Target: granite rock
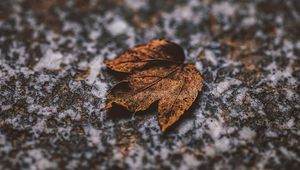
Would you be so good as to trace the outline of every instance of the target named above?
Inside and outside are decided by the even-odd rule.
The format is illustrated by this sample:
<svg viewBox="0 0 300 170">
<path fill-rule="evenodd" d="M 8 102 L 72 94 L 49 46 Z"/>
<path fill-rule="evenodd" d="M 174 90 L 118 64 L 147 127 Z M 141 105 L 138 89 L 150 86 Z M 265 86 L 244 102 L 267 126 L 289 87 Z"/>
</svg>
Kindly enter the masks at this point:
<svg viewBox="0 0 300 170">
<path fill-rule="evenodd" d="M 148 0 L 77 0 L 71 1 L 49 0 L 45 1 L 33 0 L 1 0 L 0 5 L 0 163 L 0 169 L 145 169 L 294 169 L 300 168 L 300 22 L 300 5 L 297 0 L 259 0 L 249 1 L 189 0 L 185 1 L 179 0 L 152 1 Z M 107 90 L 118 81 L 117 77 L 109 72 L 103 63 L 104 60 L 113 58 L 128 48 L 156 38 L 166 38 L 179 44 L 184 48 L 188 63 L 194 63 L 203 76 L 205 83 L 204 89 L 192 107 L 175 126 L 165 133 L 161 133 L 154 108 L 142 113 L 131 114 L 119 108 L 112 112 L 100 112 L 104 105 Z"/>
</svg>

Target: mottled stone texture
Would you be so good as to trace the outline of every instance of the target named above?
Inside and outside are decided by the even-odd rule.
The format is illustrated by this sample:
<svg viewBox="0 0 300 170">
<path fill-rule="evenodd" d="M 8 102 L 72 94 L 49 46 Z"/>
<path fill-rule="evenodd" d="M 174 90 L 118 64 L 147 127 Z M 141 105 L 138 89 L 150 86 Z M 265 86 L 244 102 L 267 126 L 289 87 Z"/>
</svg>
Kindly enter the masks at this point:
<svg viewBox="0 0 300 170">
<path fill-rule="evenodd" d="M 106 0 L 78 0 L 74 1 L 52 0 L 0 0 L 0 169 L 195 169 L 298 169 L 300 165 L 300 13 L 300 4 L 298 0 L 257 0 L 253 1 L 179 0 Z M 103 63 L 104 59 L 112 59 L 129 47 L 146 42 L 155 38 L 167 38 L 179 44 L 184 48 L 188 63 L 194 63 L 203 76 L 205 83 L 204 89 L 193 106 L 175 126 L 164 134 L 160 132 L 155 109 L 133 115 L 119 108 L 109 113 L 99 111 L 104 107 L 106 91 L 118 80 L 119 75 L 114 76 L 106 69 Z"/>
</svg>

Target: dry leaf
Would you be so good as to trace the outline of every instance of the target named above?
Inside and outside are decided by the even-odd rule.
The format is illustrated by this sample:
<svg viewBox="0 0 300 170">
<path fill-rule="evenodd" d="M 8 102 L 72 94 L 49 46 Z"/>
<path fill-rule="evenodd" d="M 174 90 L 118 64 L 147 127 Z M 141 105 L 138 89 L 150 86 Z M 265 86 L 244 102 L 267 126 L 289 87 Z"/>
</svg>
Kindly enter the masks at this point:
<svg viewBox="0 0 300 170">
<path fill-rule="evenodd" d="M 146 54 L 147 58 L 154 58 L 151 56 L 153 51 L 157 51 L 155 58 L 157 61 L 169 59 L 171 62 L 164 63 L 153 63 L 142 69 L 136 71 L 130 76 L 111 89 L 107 96 L 107 102 L 106 109 L 111 108 L 115 104 L 121 105 L 131 112 L 136 112 L 148 109 L 154 102 L 158 101 L 159 123 L 163 132 L 170 126 L 177 121 L 180 117 L 192 104 L 201 90 L 203 81 L 200 74 L 192 64 L 184 64 L 182 59 L 180 63 L 174 62 L 176 58 L 180 57 L 184 58 L 183 55 L 178 56 L 170 55 L 175 52 L 167 50 L 172 49 L 176 51 L 181 51 L 181 48 L 177 49 L 178 45 L 164 40 L 155 40 L 150 42 L 150 44 L 143 45 L 143 53 L 141 53 L 136 49 L 142 46 L 132 48 L 138 52 L 134 54 Z M 130 70 L 131 73 L 135 69 L 140 68 L 141 64 L 137 66 L 135 62 L 132 62 L 132 58 L 142 58 L 142 56 L 134 55 L 130 57 L 130 54 L 125 52 L 126 56 L 122 55 L 113 61 L 108 61 L 110 64 L 110 68 L 117 71 L 124 71 L 121 66 L 124 62 L 119 62 L 122 58 L 126 58 L 126 61 L 130 61 L 131 64 L 127 64 L 125 70 Z M 156 48 L 150 48 L 149 52 L 147 51 L 147 47 L 152 47 L 153 43 L 155 44 Z M 153 42 L 161 42 L 162 47 Z"/>
<path fill-rule="evenodd" d="M 169 41 L 165 40 L 153 40 L 149 42 L 149 43 L 137 46 L 126 51 L 121 55 L 114 60 L 109 61 L 105 61 L 105 64 L 111 69 L 115 71 L 127 73 L 130 73 L 135 70 L 140 69 L 147 65 L 147 64 L 163 62 L 174 63 L 183 63 L 184 59 L 184 53 L 182 48 L 178 45 Z"/>
<path fill-rule="evenodd" d="M 73 78 L 77 81 L 85 80 L 90 74 L 91 70 L 90 68 L 86 68 L 84 69 L 78 69 L 77 73 L 75 74 L 75 78 Z"/>
</svg>

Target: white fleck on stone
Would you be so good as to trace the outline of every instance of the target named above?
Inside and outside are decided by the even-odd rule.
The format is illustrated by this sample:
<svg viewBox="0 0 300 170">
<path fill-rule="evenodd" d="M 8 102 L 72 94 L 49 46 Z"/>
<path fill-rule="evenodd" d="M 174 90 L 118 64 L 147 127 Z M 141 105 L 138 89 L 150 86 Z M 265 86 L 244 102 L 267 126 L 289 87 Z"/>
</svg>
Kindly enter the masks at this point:
<svg viewBox="0 0 300 170">
<path fill-rule="evenodd" d="M 5 145 L 6 143 L 6 136 L 2 134 L 0 134 L 0 145 Z"/>
<path fill-rule="evenodd" d="M 222 123 L 219 121 L 215 119 L 207 119 L 206 123 L 208 124 L 209 132 L 208 130 L 209 134 L 213 137 L 211 138 L 218 139 L 222 133 L 223 129 Z"/>
<path fill-rule="evenodd" d="M 226 137 L 222 137 L 222 138 L 218 140 L 215 142 L 215 146 L 218 151 L 224 152 L 230 150 L 230 142 L 228 138 Z"/>
<path fill-rule="evenodd" d="M 244 18 L 242 22 L 242 25 L 248 27 L 256 24 L 256 18 L 254 17 L 246 17 L 248 18 Z"/>
<path fill-rule="evenodd" d="M 194 14 L 193 13 L 192 9 L 186 6 L 184 7 L 180 7 L 176 8 L 173 12 L 173 16 L 176 16 L 175 20 L 176 19 L 177 21 L 188 20 L 192 18 L 190 17 L 196 17 L 192 15 Z"/>
<path fill-rule="evenodd" d="M 64 127 L 58 127 L 57 131 L 63 138 L 68 139 L 69 139 L 70 133 L 72 129 L 72 127 L 68 126 Z"/>
<path fill-rule="evenodd" d="M 242 88 L 237 91 L 239 92 L 235 98 L 235 101 L 239 104 L 243 104 L 243 101 L 246 96 L 247 92 L 247 88 Z"/>
<path fill-rule="evenodd" d="M 298 81 L 293 78 L 292 73 L 293 72 L 292 70 L 291 63 L 289 63 L 289 67 L 288 65 L 284 70 L 279 69 L 275 62 L 273 62 L 267 66 L 266 69 L 267 70 L 271 72 L 265 79 L 265 80 L 274 82 L 273 83 L 273 84 L 277 84 L 277 82 L 283 79 L 287 78 L 289 83 L 289 84 L 293 85 Z"/>
<path fill-rule="evenodd" d="M 191 154 L 183 154 L 183 159 L 186 164 L 188 167 L 188 168 L 193 167 L 198 167 L 196 166 L 200 165 L 201 162 L 193 155 Z"/>
<path fill-rule="evenodd" d="M 142 169 L 144 166 L 143 159 L 143 155 L 145 155 L 145 150 L 139 146 L 137 144 L 133 149 L 129 150 L 129 156 L 125 160 L 125 161 L 129 166 L 130 167 L 132 168 L 130 169 Z M 134 155 L 135 155 L 136 155 L 136 156 L 132 158 L 133 157 L 129 157 Z"/>
<path fill-rule="evenodd" d="M 96 80 L 98 75 L 99 75 L 102 68 L 106 66 L 103 63 L 103 56 L 101 55 L 99 55 L 95 57 L 94 58 L 88 65 L 88 66 L 90 69 L 90 73 L 88 77 L 86 79 L 87 84 L 92 85 Z"/>
<path fill-rule="evenodd" d="M 97 97 L 100 98 L 104 98 L 106 93 L 108 89 L 108 87 L 106 83 L 101 81 L 96 81 L 93 86 L 91 93 Z"/>
<path fill-rule="evenodd" d="M 227 1 L 223 1 L 225 2 L 218 3 L 214 5 L 213 4 L 212 10 L 215 15 L 223 15 L 229 17 L 234 15 L 236 10 L 236 7 L 228 2 Z"/>
<path fill-rule="evenodd" d="M 102 30 L 100 29 L 98 30 L 94 30 L 90 32 L 89 37 L 91 40 L 95 40 L 99 38 L 101 36 L 102 32 Z"/>
<path fill-rule="evenodd" d="M 243 127 L 242 130 L 239 131 L 239 135 L 240 139 L 248 140 L 252 140 L 256 135 L 255 131 L 252 130 L 248 127 Z"/>
<path fill-rule="evenodd" d="M 135 10 L 137 10 L 141 9 L 146 6 L 148 1 L 146 0 L 125 0 L 126 7 L 127 6 Z"/>
<path fill-rule="evenodd" d="M 167 158 L 169 154 L 169 150 L 165 148 L 162 148 L 160 154 L 160 155 L 163 160 L 166 159 L 167 159 Z"/>
<path fill-rule="evenodd" d="M 219 97 L 219 96 L 227 90 L 233 85 L 240 85 L 241 83 L 241 81 L 235 79 L 229 78 L 231 79 L 227 79 L 222 82 L 219 83 L 216 88 L 215 87 L 212 91 L 213 94 Z"/>
<path fill-rule="evenodd" d="M 72 31 L 76 34 L 74 35 L 78 35 L 79 33 L 82 29 L 82 28 L 78 23 L 72 22 L 63 22 L 63 31 Z"/>
<path fill-rule="evenodd" d="M 297 41 L 296 45 L 295 45 L 297 49 L 300 49 L 300 41 Z"/>
<path fill-rule="evenodd" d="M 267 137 L 275 138 L 279 136 L 278 135 L 276 132 L 270 131 L 266 131 L 265 134 Z"/>
<path fill-rule="evenodd" d="M 283 48 L 285 52 L 286 50 L 286 52 L 293 49 L 294 47 L 294 46 L 293 42 L 292 42 L 288 40 L 284 40 L 284 43 Z"/>
<path fill-rule="evenodd" d="M 202 63 L 200 62 L 196 62 L 195 66 L 197 70 L 201 72 L 203 69 Z"/>
<path fill-rule="evenodd" d="M 286 96 L 288 100 L 293 100 L 293 99 L 295 96 L 297 94 L 290 89 L 286 88 L 285 90 L 286 92 Z"/>
<path fill-rule="evenodd" d="M 70 160 L 66 166 L 67 169 L 76 169 L 78 166 L 80 162 L 77 160 L 71 160 L 71 162 Z"/>
<path fill-rule="evenodd" d="M 286 125 L 288 128 L 292 128 L 293 127 L 295 123 L 294 122 L 294 118 L 293 118 L 289 119 L 289 120 L 286 124 Z"/>
<path fill-rule="evenodd" d="M 58 116 L 60 119 L 61 119 L 67 116 L 71 116 L 69 117 L 73 120 L 77 120 L 78 122 L 81 118 L 81 117 L 80 113 L 73 112 L 75 111 L 73 110 L 69 110 L 71 109 L 67 110 L 63 111 L 65 112 L 60 112 Z"/>
<path fill-rule="evenodd" d="M 186 134 L 186 133 L 194 128 L 194 124 L 191 122 L 184 122 L 179 126 L 178 131 L 178 135 L 180 136 Z"/>
<path fill-rule="evenodd" d="M 11 107 L 12 109 L 12 105 L 1 105 L 1 111 L 5 111 L 10 109 Z"/>
<path fill-rule="evenodd" d="M 60 64 L 62 63 L 63 55 L 59 52 L 55 52 L 51 49 L 48 49 L 45 54 L 39 61 L 35 66 L 34 69 L 36 70 L 40 70 L 44 68 L 51 70 L 59 70 L 60 68 Z"/>
<path fill-rule="evenodd" d="M 207 60 L 209 60 L 215 67 L 218 63 L 218 59 L 217 61 L 215 54 L 210 50 L 205 50 L 205 56 Z"/>
<path fill-rule="evenodd" d="M 122 19 L 118 19 L 116 18 L 115 20 L 107 25 L 107 30 L 114 36 L 116 36 L 120 34 L 125 33 L 128 28 L 128 27 L 127 23 L 123 20 Z"/>
<path fill-rule="evenodd" d="M 100 137 L 101 131 L 102 130 L 95 129 L 95 128 L 91 126 L 87 126 L 83 128 L 85 129 L 84 130 L 87 135 L 87 140 L 91 143 L 89 144 L 95 145 L 99 149 L 103 148 L 103 145 L 101 141 L 101 135 Z"/>
<path fill-rule="evenodd" d="M 50 168 L 54 169 L 58 166 L 57 165 L 55 162 L 51 162 L 50 160 L 46 158 L 42 151 L 43 150 L 37 149 L 33 149 L 28 151 L 28 154 L 33 160 L 32 164 L 31 164 L 29 169 L 35 170 L 46 169 L 52 169 Z"/>
<path fill-rule="evenodd" d="M 47 127 L 45 119 L 41 119 L 41 118 L 37 120 L 35 126 L 34 124 L 31 128 L 31 131 L 36 135 L 38 135 L 43 132 L 46 132 L 46 125 Z"/>
<path fill-rule="evenodd" d="M 300 161 L 300 158 L 297 157 L 297 154 L 291 151 L 290 151 L 286 148 L 282 146 L 280 147 L 279 148 L 280 152 L 289 159 L 297 159 L 295 160 Z"/>
<path fill-rule="evenodd" d="M 208 145 L 204 147 L 204 151 L 206 155 L 211 157 L 215 156 L 216 152 L 215 148 L 211 145 Z"/>
</svg>

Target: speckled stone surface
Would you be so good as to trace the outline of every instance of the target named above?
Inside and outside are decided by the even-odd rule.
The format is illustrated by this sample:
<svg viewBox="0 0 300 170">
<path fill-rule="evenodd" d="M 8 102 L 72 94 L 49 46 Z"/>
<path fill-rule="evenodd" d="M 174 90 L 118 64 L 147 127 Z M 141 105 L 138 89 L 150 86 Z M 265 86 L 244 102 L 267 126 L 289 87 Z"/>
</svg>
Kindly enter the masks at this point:
<svg viewBox="0 0 300 170">
<path fill-rule="evenodd" d="M 0 0 L 0 166 L 0 170 L 11 169 L 175 169 L 300 169 L 300 4 L 298 0 L 257 0 L 253 1 L 177 0 L 154 1 L 146 0 L 82 0 L 72 1 L 50 0 Z M 163 134 L 159 130 L 155 109 L 133 115 L 119 109 L 109 113 L 99 111 L 105 104 L 105 93 L 118 79 L 108 71 L 103 63 L 104 59 L 112 59 L 126 49 L 140 43 L 144 43 L 155 38 L 166 38 L 178 43 L 184 48 L 189 63 L 194 63 L 205 79 L 205 86 L 192 108 L 170 130 Z"/>
</svg>

